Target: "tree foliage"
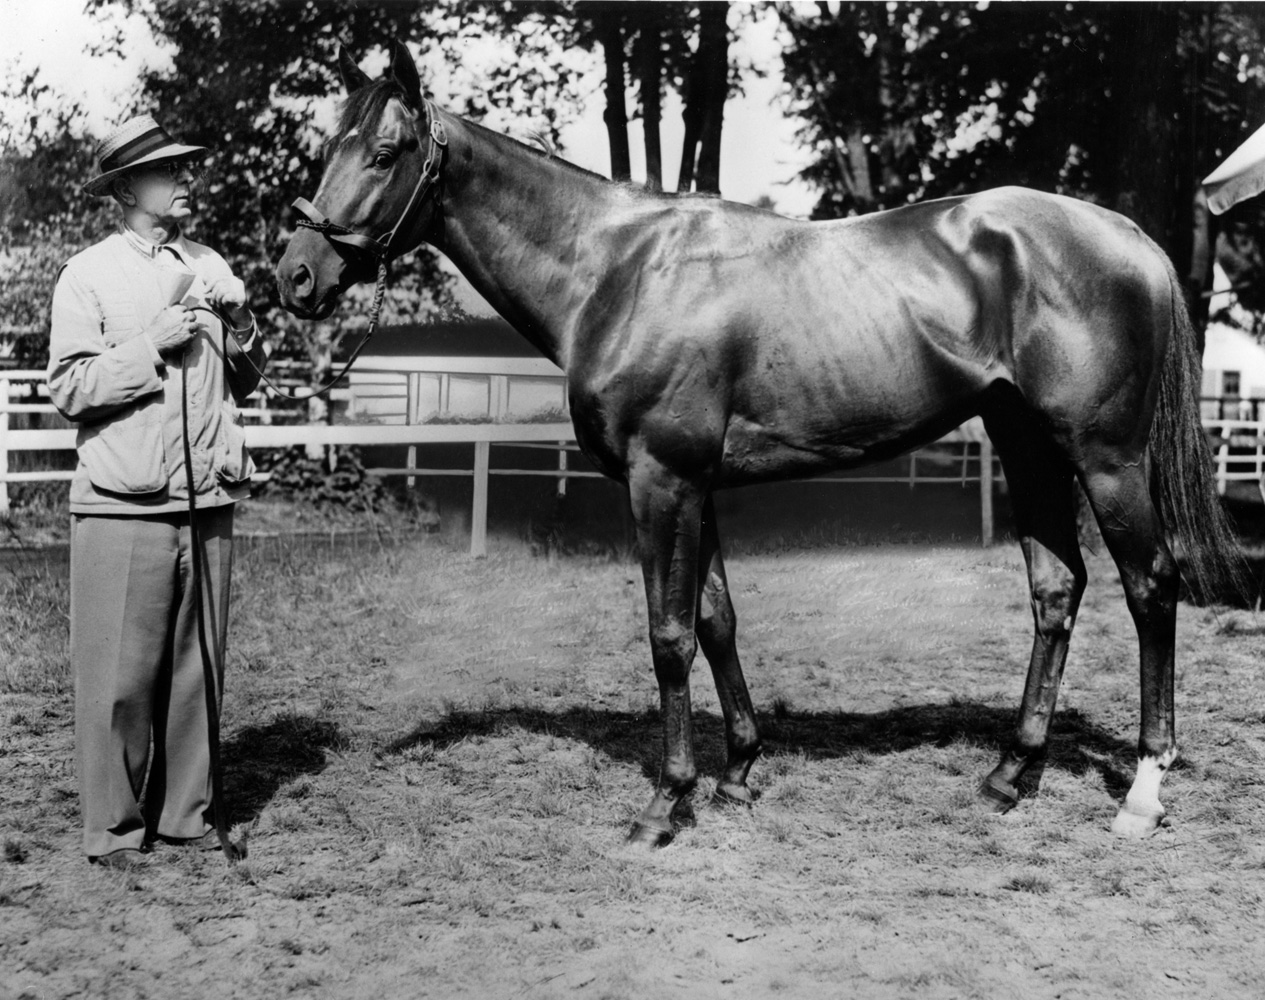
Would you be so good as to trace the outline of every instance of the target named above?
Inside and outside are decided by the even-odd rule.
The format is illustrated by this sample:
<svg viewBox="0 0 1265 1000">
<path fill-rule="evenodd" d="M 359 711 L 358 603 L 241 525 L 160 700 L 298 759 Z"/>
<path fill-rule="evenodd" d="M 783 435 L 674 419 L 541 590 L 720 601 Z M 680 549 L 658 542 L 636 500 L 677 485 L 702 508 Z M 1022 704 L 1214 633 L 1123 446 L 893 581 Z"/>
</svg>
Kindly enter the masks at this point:
<svg viewBox="0 0 1265 1000">
<path fill-rule="evenodd" d="M 50 123 L 28 119 L 4 123 L 10 144 L 0 150 L 0 262 L 4 268 L 0 286 L 0 329 L 12 347 L 12 359 L 20 367 L 42 367 L 46 360 L 48 308 L 57 272 L 70 256 L 110 231 L 113 216 L 105 202 L 82 193 L 82 185 L 92 169 L 92 146 L 77 136 L 82 115 L 74 107 L 61 109 L 46 138 L 36 143 L 37 134 Z M 36 74 L 22 81 L 19 96 L 34 101 L 44 89 Z M 31 152 L 18 156 L 17 148 L 29 148 Z"/>
<path fill-rule="evenodd" d="M 628 95 L 631 83 L 635 102 L 632 115 L 641 117 L 646 156 L 647 186 L 658 191 L 664 187 L 660 130 L 662 99 L 670 87 L 682 95 L 685 129 L 677 191 L 719 194 L 719 156 L 724 104 L 732 89 L 727 19 L 730 3 L 634 2 L 623 0 L 542 0 L 534 2 L 478 6 L 478 15 L 487 29 L 513 36 L 532 23 L 551 35 L 560 49 L 578 49 L 598 55 L 603 65 L 604 120 L 607 130 L 613 180 L 626 181 L 631 178 Z"/>
<path fill-rule="evenodd" d="M 1187 270 L 1196 247 L 1193 208 L 1198 182 L 1261 122 L 1265 106 L 1262 10 L 1242 4 L 1058 4 L 824 3 L 815 5 L 778 5 L 790 42 L 783 59 L 796 110 L 806 122 L 802 138 L 817 154 L 804 176 L 823 191 L 815 216 L 832 217 L 891 207 L 916 200 L 1017 183 L 1103 203 L 1134 218 Z"/>
</svg>

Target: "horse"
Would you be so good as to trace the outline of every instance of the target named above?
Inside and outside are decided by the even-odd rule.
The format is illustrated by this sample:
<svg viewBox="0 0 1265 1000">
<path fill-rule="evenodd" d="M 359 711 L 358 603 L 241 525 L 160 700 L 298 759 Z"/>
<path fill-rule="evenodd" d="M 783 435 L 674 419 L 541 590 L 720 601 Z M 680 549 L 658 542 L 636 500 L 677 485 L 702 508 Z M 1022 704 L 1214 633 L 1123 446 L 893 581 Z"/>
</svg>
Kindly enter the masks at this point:
<svg viewBox="0 0 1265 1000">
<path fill-rule="evenodd" d="M 275 271 L 282 303 L 299 318 L 327 317 L 344 290 L 425 241 L 448 257 L 509 324 L 566 373 L 576 442 L 596 469 L 627 487 L 647 599 L 649 638 L 661 706 L 662 764 L 652 797 L 632 825 L 629 842 L 654 848 L 672 840 L 675 810 L 697 783 L 688 678 L 699 646 L 711 668 L 724 718 L 728 754 L 714 794 L 719 803 L 753 803 L 748 777 L 762 744 L 734 639 L 736 622 L 713 504 L 716 489 L 813 475 L 888 459 L 937 439 L 980 414 L 1003 464 L 1030 584 L 1034 638 L 1017 726 L 979 792 L 985 806 L 1002 813 L 1019 803 L 1021 778 L 1039 775 L 1086 574 L 1078 539 L 1076 482 L 1082 487 L 1121 578 L 1140 649 L 1141 722 L 1136 776 L 1111 825 L 1117 835 L 1142 838 L 1162 825 L 1161 781 L 1175 761 L 1174 650 L 1180 571 L 1168 538 L 1174 537 L 1199 584 L 1221 581 L 1235 557 L 1236 542 L 1216 495 L 1196 401 L 1200 362 L 1179 279 L 1165 253 L 1130 220 L 1087 202 L 1021 188 L 1003 188 L 839 220 L 805 222 L 713 197 L 668 195 L 612 181 L 439 108 L 425 97 L 408 48 L 395 41 L 389 67 L 373 81 L 340 49 L 339 66 L 347 96 L 314 201 L 295 201 L 303 215 Z"/>
</svg>

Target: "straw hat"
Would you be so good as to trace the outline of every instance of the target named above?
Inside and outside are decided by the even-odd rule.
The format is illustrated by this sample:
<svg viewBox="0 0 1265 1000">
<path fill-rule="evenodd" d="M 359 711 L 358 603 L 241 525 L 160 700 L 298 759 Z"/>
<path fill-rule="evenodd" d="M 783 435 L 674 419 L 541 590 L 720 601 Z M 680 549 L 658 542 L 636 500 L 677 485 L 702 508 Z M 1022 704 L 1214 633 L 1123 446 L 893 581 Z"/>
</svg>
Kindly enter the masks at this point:
<svg viewBox="0 0 1265 1000">
<path fill-rule="evenodd" d="M 130 119 L 117 127 L 99 143 L 96 152 L 98 174 L 84 185 L 84 191 L 91 195 L 102 196 L 108 193 L 110 179 L 138 166 L 158 161 L 185 157 L 208 152 L 207 147 L 183 145 L 174 141 L 151 115 L 141 115 Z"/>
</svg>

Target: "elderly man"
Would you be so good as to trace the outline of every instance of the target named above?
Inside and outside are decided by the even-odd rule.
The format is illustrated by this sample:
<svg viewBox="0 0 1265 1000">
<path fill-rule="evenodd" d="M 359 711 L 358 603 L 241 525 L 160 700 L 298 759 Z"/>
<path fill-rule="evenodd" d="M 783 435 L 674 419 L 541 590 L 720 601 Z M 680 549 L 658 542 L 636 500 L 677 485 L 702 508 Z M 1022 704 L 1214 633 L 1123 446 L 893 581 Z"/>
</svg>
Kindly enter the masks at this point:
<svg viewBox="0 0 1265 1000">
<path fill-rule="evenodd" d="M 255 389 L 265 355 L 243 286 L 220 255 L 184 235 L 206 148 L 176 143 L 152 117 L 143 114 L 120 125 L 98 145 L 98 172 L 84 188 L 93 195 L 114 197 L 123 216 L 118 231 L 73 257 L 58 275 L 52 303 L 48 389 L 57 408 L 78 426 L 78 465 L 71 484 L 71 600 L 70 651 L 76 691 L 76 756 L 86 853 L 90 862 L 118 868 L 143 864 L 154 840 L 214 849 L 206 692 L 195 595 L 193 539 L 202 540 L 202 598 L 207 644 L 221 689 L 232 555 L 233 503 L 248 496 L 252 467 L 234 405 Z M 191 526 L 190 490 L 197 504 Z"/>
</svg>

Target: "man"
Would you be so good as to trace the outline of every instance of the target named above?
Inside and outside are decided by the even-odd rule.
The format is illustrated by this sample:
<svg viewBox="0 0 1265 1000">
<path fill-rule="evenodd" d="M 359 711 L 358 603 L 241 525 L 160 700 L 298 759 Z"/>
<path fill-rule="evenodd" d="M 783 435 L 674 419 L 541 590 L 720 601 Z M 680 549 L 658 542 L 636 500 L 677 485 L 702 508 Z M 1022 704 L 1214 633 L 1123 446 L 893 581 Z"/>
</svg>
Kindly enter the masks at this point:
<svg viewBox="0 0 1265 1000">
<path fill-rule="evenodd" d="M 70 259 L 59 275 L 53 295 L 48 383 L 52 400 L 65 417 L 79 424 L 78 463 L 71 485 L 71 604 L 70 651 L 76 691 L 76 756 L 86 853 L 90 862 L 118 868 L 143 864 L 154 840 L 214 849 L 205 683 L 194 590 L 189 491 L 196 495 L 195 527 L 204 551 L 202 588 L 206 638 L 221 689 L 232 555 L 233 503 L 248 496 L 252 467 L 234 405 L 257 387 L 264 349 L 241 283 L 218 253 L 187 238 L 181 230 L 193 213 L 192 192 L 206 148 L 178 144 L 147 114 L 120 124 L 97 148 L 98 170 L 84 190 L 117 200 L 122 214 L 120 230 Z M 186 468 L 185 407 L 192 469 Z M 230 321 L 227 331 L 208 306 Z"/>
</svg>

